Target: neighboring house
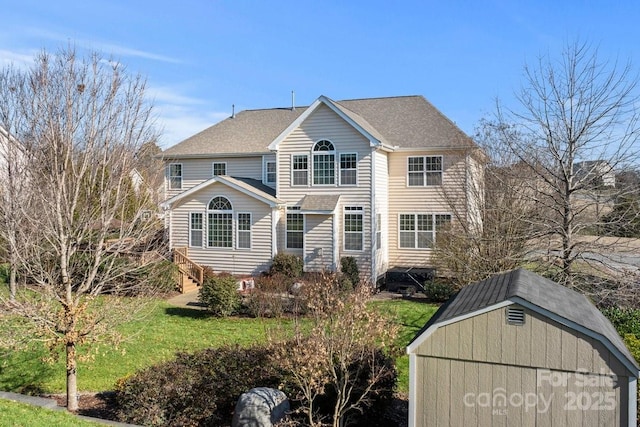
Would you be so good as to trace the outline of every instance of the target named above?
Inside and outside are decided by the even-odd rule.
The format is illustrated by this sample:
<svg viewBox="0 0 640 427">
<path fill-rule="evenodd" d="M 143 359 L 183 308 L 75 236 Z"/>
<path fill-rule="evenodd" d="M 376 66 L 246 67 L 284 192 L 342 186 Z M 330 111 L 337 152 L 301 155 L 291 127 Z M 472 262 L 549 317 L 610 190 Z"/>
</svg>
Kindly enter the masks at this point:
<svg viewBox="0 0 640 427">
<path fill-rule="evenodd" d="M 413 96 L 335 101 L 322 95 L 308 107 L 282 108 L 242 111 L 162 152 L 166 167 L 166 199 L 163 205 L 171 248 L 187 248 L 188 257 L 197 264 L 239 275 L 255 275 L 268 269 L 274 256 L 280 252 L 298 255 L 304 260 L 305 271 L 338 270 L 341 257 L 352 256 L 357 260 L 361 276 L 369 280 L 378 279 L 392 266 L 429 267 L 432 250 L 439 228 L 453 220 L 468 220 L 480 226 L 477 203 L 470 188 L 482 183 L 483 155 L 471 139 L 421 96 Z"/>
<path fill-rule="evenodd" d="M 573 166 L 576 180 L 584 182 L 585 187 L 589 189 L 607 187 L 615 187 L 616 183 L 615 173 L 611 165 L 606 160 L 594 160 L 588 161 L 576 162 Z"/>
<path fill-rule="evenodd" d="M 438 310 L 407 348 L 410 360 L 409 426 L 462 425 L 487 426 L 556 426 L 579 425 L 610 426 L 636 426 L 636 389 L 639 367 L 613 326 L 585 296 L 524 269 L 517 269 L 465 287 Z"/>
</svg>

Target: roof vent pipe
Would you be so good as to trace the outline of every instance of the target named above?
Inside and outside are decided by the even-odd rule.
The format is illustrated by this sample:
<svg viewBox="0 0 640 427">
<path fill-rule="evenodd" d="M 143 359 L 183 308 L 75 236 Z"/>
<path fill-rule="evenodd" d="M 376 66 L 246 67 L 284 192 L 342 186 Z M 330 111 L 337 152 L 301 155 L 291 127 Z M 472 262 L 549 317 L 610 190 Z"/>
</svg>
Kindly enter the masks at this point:
<svg viewBox="0 0 640 427">
<path fill-rule="evenodd" d="M 232 113 L 231 118 L 235 118 L 235 104 L 232 104 Z"/>
<path fill-rule="evenodd" d="M 294 111 L 295 111 L 295 93 L 292 89 L 291 94 L 291 110 Z"/>
</svg>

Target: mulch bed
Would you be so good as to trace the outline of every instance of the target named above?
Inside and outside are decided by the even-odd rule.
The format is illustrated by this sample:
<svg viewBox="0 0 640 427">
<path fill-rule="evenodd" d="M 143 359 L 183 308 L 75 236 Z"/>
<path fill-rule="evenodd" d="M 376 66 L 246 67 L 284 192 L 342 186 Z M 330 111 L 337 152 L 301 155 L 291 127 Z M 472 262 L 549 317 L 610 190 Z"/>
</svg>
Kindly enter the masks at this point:
<svg viewBox="0 0 640 427">
<path fill-rule="evenodd" d="M 114 421 L 118 421 L 116 415 L 115 393 L 109 391 L 97 393 L 84 393 L 79 396 L 79 409 L 76 414 L 91 417 Z M 403 427 L 408 424 L 408 404 L 407 395 L 403 394 L 397 393 L 395 397 L 385 421 L 391 426 Z M 54 398 L 60 407 L 66 407 L 66 395 L 53 395 L 48 397 Z"/>
</svg>

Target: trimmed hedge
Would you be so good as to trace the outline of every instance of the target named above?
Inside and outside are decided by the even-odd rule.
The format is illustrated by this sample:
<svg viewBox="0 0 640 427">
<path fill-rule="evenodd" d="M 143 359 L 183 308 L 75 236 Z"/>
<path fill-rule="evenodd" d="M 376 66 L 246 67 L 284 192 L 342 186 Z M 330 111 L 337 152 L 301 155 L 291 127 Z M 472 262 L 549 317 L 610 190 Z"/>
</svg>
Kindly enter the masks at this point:
<svg viewBox="0 0 640 427">
<path fill-rule="evenodd" d="M 236 314 L 240 311 L 242 300 L 237 288 L 237 279 L 228 274 L 219 274 L 221 275 L 206 276 L 199 292 L 199 299 L 213 315 L 220 317 L 225 317 Z"/>
</svg>

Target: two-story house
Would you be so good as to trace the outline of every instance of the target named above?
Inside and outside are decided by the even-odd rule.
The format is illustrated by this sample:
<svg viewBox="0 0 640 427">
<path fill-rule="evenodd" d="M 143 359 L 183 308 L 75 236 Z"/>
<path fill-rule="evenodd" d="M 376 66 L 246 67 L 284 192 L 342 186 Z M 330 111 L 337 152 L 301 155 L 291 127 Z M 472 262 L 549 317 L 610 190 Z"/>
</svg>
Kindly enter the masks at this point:
<svg viewBox="0 0 640 427">
<path fill-rule="evenodd" d="M 471 221 L 479 226 L 476 194 L 482 179 L 482 153 L 470 138 L 421 96 L 409 96 L 335 101 L 322 95 L 309 106 L 242 111 L 164 151 L 162 155 L 166 165 L 166 200 L 163 205 L 171 248 L 187 248 L 188 257 L 197 264 L 239 275 L 255 275 L 268 269 L 277 252 L 293 253 L 303 258 L 306 271 L 337 270 L 341 257 L 350 256 L 356 259 L 362 276 L 373 281 L 394 266 L 428 267 L 433 245 L 440 227 L 452 221 Z"/>
</svg>

